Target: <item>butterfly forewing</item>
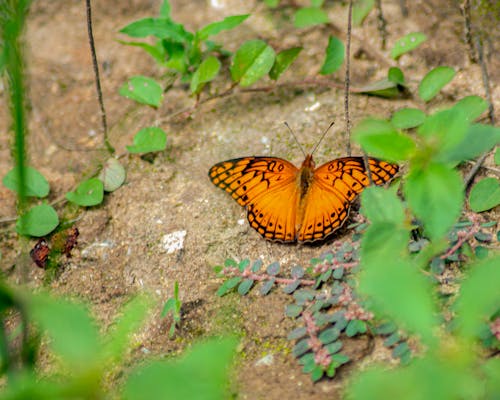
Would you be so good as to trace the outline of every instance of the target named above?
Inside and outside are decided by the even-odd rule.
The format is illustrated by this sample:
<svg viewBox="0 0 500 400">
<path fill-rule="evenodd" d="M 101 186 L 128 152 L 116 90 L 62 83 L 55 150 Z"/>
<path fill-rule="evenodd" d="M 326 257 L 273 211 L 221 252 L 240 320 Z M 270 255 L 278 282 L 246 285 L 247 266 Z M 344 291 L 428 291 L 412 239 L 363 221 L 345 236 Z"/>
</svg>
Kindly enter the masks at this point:
<svg viewBox="0 0 500 400">
<path fill-rule="evenodd" d="M 214 165 L 209 172 L 209 177 L 214 184 L 228 192 L 239 204 L 246 207 L 248 212 L 247 217 L 251 226 L 267 239 L 283 241 L 295 241 L 296 232 L 295 227 L 295 222 L 297 202 L 297 189 L 296 182 L 298 170 L 294 165 L 285 160 L 271 157 L 247 157 L 225 161 Z"/>
<path fill-rule="evenodd" d="M 304 202 L 304 208 L 301 220 L 302 221 L 297 240 L 302 241 L 308 241 L 321 240 L 343 225 L 348 216 L 350 206 L 355 199 L 369 184 L 369 179 L 364 166 L 364 161 L 362 157 L 346 157 L 331 161 L 317 168 L 314 172 L 314 177 Z M 369 164 L 374 184 L 379 185 L 389 181 L 398 172 L 398 166 L 396 165 L 370 158 Z"/>
</svg>

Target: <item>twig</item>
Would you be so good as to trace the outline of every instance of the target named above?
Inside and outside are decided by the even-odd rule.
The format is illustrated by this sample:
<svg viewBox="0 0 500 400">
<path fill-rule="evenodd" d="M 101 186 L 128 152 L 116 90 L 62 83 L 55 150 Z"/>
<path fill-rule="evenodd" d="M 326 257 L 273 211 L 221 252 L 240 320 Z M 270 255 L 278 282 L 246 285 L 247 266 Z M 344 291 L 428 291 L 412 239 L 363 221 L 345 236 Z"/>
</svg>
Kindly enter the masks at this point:
<svg viewBox="0 0 500 400">
<path fill-rule="evenodd" d="M 344 91 L 345 121 L 345 126 L 347 139 L 346 150 L 348 156 L 351 156 L 351 146 L 350 142 L 351 124 L 349 113 L 349 97 L 350 75 L 350 46 L 351 42 L 352 20 L 352 0 L 350 0 L 348 10 L 347 32 L 346 41 L 346 50 L 345 85 Z"/>
<path fill-rule="evenodd" d="M 486 63 L 484 59 L 484 54 L 482 45 L 478 35 L 476 35 L 476 48 L 478 56 L 478 61 L 481 67 L 483 85 L 486 99 L 489 104 L 488 111 L 488 118 L 491 125 L 495 124 L 493 101 L 492 100 L 489 82 L 489 77 L 487 68 Z M 480 156 L 476 163 L 469 172 L 464 179 L 465 186 L 468 187 L 471 183 L 474 177 L 489 154 L 489 151 Z"/>
<path fill-rule="evenodd" d="M 383 14 L 381 0 L 376 0 L 377 18 L 377 24 L 378 30 L 382 40 L 381 46 L 384 51 L 386 47 L 387 35 L 387 22 Z"/>
<path fill-rule="evenodd" d="M 406 4 L 406 0 L 400 0 L 399 2 L 402 16 L 405 17 L 409 16 L 408 15 L 408 8 Z"/>
<path fill-rule="evenodd" d="M 104 143 L 109 153 L 113 154 L 115 151 L 109 141 L 106 114 L 104 105 L 99 73 L 99 68 L 96 53 L 94 40 L 92 28 L 92 22 L 91 5 L 90 0 L 86 0 L 87 27 L 89 43 L 91 52 L 94 74 L 95 78 L 96 88 L 101 115 L 102 126 L 104 137 Z"/>
<path fill-rule="evenodd" d="M 474 63 L 478 62 L 477 52 L 475 50 L 472 38 L 471 19 L 470 0 L 464 0 L 464 1 L 461 7 L 461 11 L 464 18 L 464 38 L 468 48 L 468 53 L 470 61 Z"/>
<path fill-rule="evenodd" d="M 452 256 L 460 247 L 470 239 L 478 232 L 479 232 L 480 226 L 478 221 L 474 221 L 474 223 L 470 230 L 466 231 L 461 231 L 457 232 L 457 243 L 448 249 L 444 254 L 440 256 L 440 259 L 446 260 L 445 259 Z"/>
</svg>

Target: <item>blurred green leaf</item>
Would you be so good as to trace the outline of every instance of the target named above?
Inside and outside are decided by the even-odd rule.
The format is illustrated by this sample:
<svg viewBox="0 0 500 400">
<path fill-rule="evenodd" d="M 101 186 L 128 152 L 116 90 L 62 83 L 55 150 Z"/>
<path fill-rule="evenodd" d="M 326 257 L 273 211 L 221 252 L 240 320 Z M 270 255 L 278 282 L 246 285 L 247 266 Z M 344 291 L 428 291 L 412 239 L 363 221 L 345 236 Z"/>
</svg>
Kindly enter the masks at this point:
<svg viewBox="0 0 500 400">
<path fill-rule="evenodd" d="M 190 351 L 179 360 L 161 361 L 155 361 L 133 371 L 125 385 L 123 396 L 125 400 L 146 399 L 162 399 L 219 400 L 228 397 L 228 376 L 231 370 L 230 366 L 237 342 L 233 339 L 225 339 L 223 340 L 211 340 L 201 344 L 194 345 Z"/>
<path fill-rule="evenodd" d="M 197 32 L 196 34 L 199 40 L 205 40 L 209 37 L 217 34 L 224 30 L 228 30 L 232 29 L 236 27 L 246 20 L 251 14 L 245 14 L 243 15 L 236 15 L 227 17 L 220 21 L 208 24 Z"/>
<path fill-rule="evenodd" d="M 500 255 L 497 254 L 489 258 L 477 262 L 470 266 L 467 278 L 463 281 L 458 298 L 455 305 L 456 315 L 459 328 L 462 335 L 467 338 L 471 338 L 477 335 L 482 321 L 486 320 L 497 310 L 500 303 L 500 293 L 498 284 L 500 281 Z"/>
<path fill-rule="evenodd" d="M 91 178 L 87 180 L 82 182 L 81 182 L 75 190 L 71 192 L 66 193 L 66 199 L 80 206 L 94 206 L 100 204 L 103 200 L 104 190 L 104 186 L 102 181 L 97 178 Z"/>
<path fill-rule="evenodd" d="M 50 296 L 44 293 L 32 294 L 29 299 L 29 312 L 34 321 L 46 332 L 51 339 L 49 345 L 53 348 L 54 352 L 61 356 L 63 361 L 73 369 L 80 370 L 84 370 L 93 365 L 98 365 L 101 353 L 101 347 L 97 327 L 95 323 L 90 317 L 88 309 L 84 305 L 71 302 Z"/>
<path fill-rule="evenodd" d="M 16 224 L 16 232 L 22 235 L 40 237 L 44 236 L 53 231 L 59 223 L 59 218 L 54 208 L 46 204 L 42 204 L 32 208 L 24 215 L 20 216 Z"/>
<path fill-rule="evenodd" d="M 216 77 L 219 72 L 221 65 L 220 61 L 214 56 L 210 56 L 203 60 L 197 69 L 194 73 L 191 79 L 190 88 L 192 93 L 200 93 L 206 83 L 212 81 Z"/>
<path fill-rule="evenodd" d="M 140 103 L 157 107 L 161 104 L 163 97 L 162 88 L 154 79 L 143 76 L 134 76 L 121 86 L 119 92 L 121 96 L 131 99 Z"/>
<path fill-rule="evenodd" d="M 145 153 L 152 152 L 161 151 L 165 150 L 167 142 L 167 137 L 165 132 L 161 128 L 155 127 L 148 127 L 140 130 L 134 137 L 132 146 L 126 146 L 127 150 L 131 153 Z"/>
<path fill-rule="evenodd" d="M 391 58 L 396 59 L 402 55 L 417 48 L 422 43 L 427 40 L 427 36 L 420 32 L 417 32 L 408 34 L 401 38 L 397 40 L 394 46 L 391 51 Z"/>
<path fill-rule="evenodd" d="M 433 147 L 434 151 L 440 156 L 450 149 L 455 148 L 458 144 L 462 142 L 467 133 L 468 127 L 469 126 L 465 114 L 459 109 L 452 108 L 447 110 L 441 111 L 427 117 L 423 124 L 419 126 L 417 131 L 419 135 L 425 138 L 428 145 Z"/>
<path fill-rule="evenodd" d="M 111 156 L 105 163 L 99 174 L 98 178 L 102 181 L 104 186 L 104 190 L 108 192 L 112 192 L 116 190 L 121 187 L 124 182 L 126 177 L 126 173 L 125 169 L 117 159 Z"/>
<path fill-rule="evenodd" d="M 139 38 L 150 36 L 150 35 L 160 39 L 166 39 L 173 40 L 177 42 L 186 43 L 192 41 L 193 37 L 193 34 L 185 30 L 183 25 L 175 23 L 169 18 L 153 18 L 149 17 L 135 21 L 118 31 L 132 37 Z"/>
<path fill-rule="evenodd" d="M 478 124 L 474 124 L 469 126 L 464 137 L 459 143 L 443 152 L 437 157 L 437 160 L 445 162 L 457 163 L 472 159 L 491 149 L 500 143 L 500 128 L 489 125 Z"/>
<path fill-rule="evenodd" d="M 370 83 L 359 88 L 358 91 L 369 95 L 377 96 L 385 98 L 395 98 L 399 96 L 404 92 L 400 85 L 387 79 L 382 79 L 382 80 Z"/>
<path fill-rule="evenodd" d="M 164 47 L 160 41 L 158 41 L 153 45 L 147 43 L 141 42 L 133 42 L 118 40 L 119 43 L 130 46 L 143 48 L 142 49 L 145 51 L 160 65 L 164 65 L 167 55 Z"/>
<path fill-rule="evenodd" d="M 488 102 L 482 98 L 478 96 L 468 96 L 463 98 L 454 104 L 453 108 L 457 108 L 465 114 L 467 118 L 468 122 L 472 122 L 481 116 L 488 108 Z"/>
<path fill-rule="evenodd" d="M 494 161 L 496 165 L 500 165 L 500 147 L 498 147 L 495 152 L 494 157 Z"/>
<path fill-rule="evenodd" d="M 455 72 L 453 68 L 445 66 L 439 66 L 430 71 L 421 81 L 418 89 L 419 97 L 423 100 L 427 102 L 429 101 L 437 95 L 441 89 L 453 79 L 455 75 Z"/>
<path fill-rule="evenodd" d="M 374 0 L 357 0 L 353 2 L 352 17 L 352 22 L 354 26 L 360 26 L 363 22 L 366 17 L 370 12 L 373 8 L 375 3 Z"/>
<path fill-rule="evenodd" d="M 362 211 L 371 223 L 391 223 L 403 227 L 405 219 L 405 209 L 401 201 L 396 194 L 397 188 L 387 190 L 381 187 L 372 186 L 367 188 L 362 192 L 361 197 Z"/>
<path fill-rule="evenodd" d="M 471 190 L 469 200 L 470 208 L 475 212 L 482 212 L 493 208 L 500 204 L 500 183 L 497 178 L 488 177 L 481 180 L 474 185 Z"/>
<path fill-rule="evenodd" d="M 388 77 L 387 75 L 388 80 L 395 83 L 399 85 L 405 86 L 406 84 L 405 80 L 404 75 L 401 69 L 396 67 L 390 67 L 388 71 Z"/>
<path fill-rule="evenodd" d="M 279 4 L 280 0 L 264 0 L 264 2 L 268 7 L 273 8 L 277 7 Z"/>
<path fill-rule="evenodd" d="M 329 22 L 328 16 L 325 11 L 319 8 L 315 7 L 303 7 L 305 8 L 300 8 L 295 12 L 294 19 L 294 26 L 297 28 L 304 28 Z"/>
<path fill-rule="evenodd" d="M 275 54 L 273 49 L 263 41 L 259 40 L 251 40 L 246 42 L 238 49 L 234 55 L 232 64 L 230 69 L 232 78 L 234 82 L 238 82 L 242 86 L 248 86 L 254 83 L 268 73 L 271 69 L 274 63 L 275 58 Z"/>
<path fill-rule="evenodd" d="M 247 295 L 250 290 L 254 283 L 255 282 L 251 279 L 245 279 L 239 284 L 238 289 L 238 293 L 241 295 Z"/>
<path fill-rule="evenodd" d="M 420 125 L 424 122 L 426 117 L 425 113 L 418 109 L 414 108 L 404 108 L 397 111 L 393 114 L 391 122 L 396 128 L 401 129 L 408 129 L 416 127 Z"/>
<path fill-rule="evenodd" d="M 343 42 L 339 39 L 330 35 L 328 44 L 326 50 L 325 59 L 322 66 L 320 70 L 320 74 L 325 75 L 330 74 L 338 70 L 341 66 L 344 60 L 345 55 L 345 51 Z"/>
<path fill-rule="evenodd" d="M 362 250 L 363 254 L 369 254 L 365 257 L 361 257 L 361 266 L 362 270 L 359 280 L 359 291 L 370 297 L 371 309 L 383 315 L 388 316 L 401 326 L 413 333 L 420 335 L 423 342 L 429 345 L 434 343 L 433 330 L 437 327 L 431 295 L 433 291 L 428 281 L 416 267 L 406 258 L 394 253 L 387 257 L 387 252 L 374 250 L 367 252 Z M 400 245 L 399 239 L 392 237 L 386 239 L 395 243 L 388 246 L 396 248 Z M 362 246 L 373 245 L 366 242 L 371 239 L 365 235 L 362 242 Z M 365 262 L 368 256 L 370 258 L 369 262 Z"/>
<path fill-rule="evenodd" d="M 171 12 L 171 8 L 168 0 L 163 0 L 161 5 L 159 13 L 160 17 L 165 18 L 170 18 Z"/>
<path fill-rule="evenodd" d="M 353 137 L 355 141 L 359 143 L 366 152 L 373 156 L 392 161 L 402 161 L 408 159 L 415 149 L 415 144 L 411 138 L 404 134 L 397 132 L 391 124 L 383 120 L 369 118 L 360 122 L 353 131 Z"/>
<path fill-rule="evenodd" d="M 42 198 L 48 195 L 49 191 L 49 183 L 41 173 L 34 168 L 28 166 L 25 169 L 25 195 L 29 197 L 31 196 L 36 197 Z M 3 185 L 14 192 L 18 193 L 19 189 L 18 174 L 18 167 L 16 166 L 7 173 L 4 177 L 2 181 Z"/>
<path fill-rule="evenodd" d="M 105 336 L 105 342 L 104 351 L 106 355 L 115 363 L 119 362 L 127 353 L 127 351 L 130 347 L 131 336 L 139 330 L 144 323 L 153 302 L 147 297 L 142 295 L 138 295 L 127 302 L 118 313 L 119 315 L 115 320 Z"/>
<path fill-rule="evenodd" d="M 297 57 L 302 50 L 302 47 L 296 47 L 294 48 L 286 49 L 277 54 L 274 64 L 271 69 L 269 73 L 269 77 L 274 80 L 276 80 L 284 73 Z"/>
<path fill-rule="evenodd" d="M 404 194 L 411 208 L 419 219 L 423 222 L 425 231 L 429 235 L 432 240 L 436 241 L 442 238 L 446 234 L 456 221 L 460 214 L 462 208 L 464 197 L 464 189 L 462 179 L 460 175 L 456 170 L 450 169 L 441 164 L 433 163 L 428 165 L 424 170 L 418 169 L 410 170 L 404 186 Z"/>
</svg>

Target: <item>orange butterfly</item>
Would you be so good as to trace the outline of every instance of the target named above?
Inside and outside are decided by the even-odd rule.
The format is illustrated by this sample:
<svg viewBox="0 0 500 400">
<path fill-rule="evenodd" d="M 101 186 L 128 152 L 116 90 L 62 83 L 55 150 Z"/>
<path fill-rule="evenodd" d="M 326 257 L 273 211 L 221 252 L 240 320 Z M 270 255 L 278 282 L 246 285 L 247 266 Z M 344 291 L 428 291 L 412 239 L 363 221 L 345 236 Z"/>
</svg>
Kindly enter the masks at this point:
<svg viewBox="0 0 500 400">
<path fill-rule="evenodd" d="M 310 242 L 323 239 L 342 226 L 348 216 L 350 207 L 355 199 L 369 183 L 369 177 L 365 170 L 363 157 L 346 157 L 333 160 L 315 169 L 315 164 L 311 155 L 307 155 L 300 169 L 284 159 L 272 157 L 246 157 L 220 162 L 210 168 L 209 176 L 213 184 L 226 191 L 242 206 L 247 209 L 247 218 L 252 228 L 256 229 L 265 239 L 284 242 Z M 388 182 L 398 172 L 398 166 L 373 158 L 369 158 L 369 166 L 374 184 L 378 185 Z"/>
</svg>

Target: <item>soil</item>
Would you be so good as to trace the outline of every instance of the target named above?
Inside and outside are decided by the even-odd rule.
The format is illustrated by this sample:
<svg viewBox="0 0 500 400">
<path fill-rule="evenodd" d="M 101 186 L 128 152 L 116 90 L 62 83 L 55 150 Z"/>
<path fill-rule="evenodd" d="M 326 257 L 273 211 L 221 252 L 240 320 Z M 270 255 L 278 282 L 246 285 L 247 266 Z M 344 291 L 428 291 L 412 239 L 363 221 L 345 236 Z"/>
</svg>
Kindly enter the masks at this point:
<svg viewBox="0 0 500 400">
<path fill-rule="evenodd" d="M 221 282 L 212 269 L 229 257 L 260 259 L 266 264 L 278 260 L 286 269 L 298 263 L 307 266 L 311 258 L 329 249 L 333 241 L 348 239 L 351 233 L 345 228 L 321 246 L 298 246 L 267 242 L 246 223 L 244 210 L 208 181 L 208 167 L 222 160 L 251 155 L 275 155 L 300 164 L 303 158 L 299 147 L 282 123 L 287 120 L 307 152 L 333 119 L 336 123 L 315 154 L 318 164 L 345 155 L 347 139 L 344 134 L 344 95 L 341 89 L 293 86 L 266 92 L 239 93 L 203 104 L 188 118 L 168 116 L 195 103 L 184 86 L 176 86 L 165 95 L 165 100 L 158 110 L 136 104 L 118 94 L 119 87 L 133 74 L 161 78 L 163 72 L 148 55 L 139 48 L 121 45 L 118 40 L 130 40 L 117 31 L 132 21 L 157 14 L 159 0 L 129 0 L 125 2 L 93 2 L 94 31 L 111 142 L 120 155 L 138 130 L 147 126 L 161 126 L 168 134 L 168 149 L 149 159 L 127 154 L 120 159 L 127 169 L 126 185 L 106 197 L 101 206 L 75 210 L 56 203 L 63 217 L 75 220 L 81 236 L 71 258 L 64 261 L 59 274 L 48 284 L 55 293 L 88 300 L 97 319 L 108 327 L 120 306 L 135 293 L 145 291 L 158 300 L 151 317 L 134 342 L 140 344 L 130 352 L 131 361 L 145 356 L 177 354 L 196 339 L 233 332 L 241 336 L 235 389 L 240 399 L 338 399 L 350 371 L 373 360 L 389 359 L 377 343 L 370 357 L 342 368 L 337 378 L 313 384 L 291 354 L 292 343 L 285 339 L 295 323 L 284 316 L 284 307 L 291 299 L 278 290 L 265 297 L 252 293 L 244 297 L 232 294 L 221 299 L 214 294 Z M 85 7 L 82 1 L 54 0 L 33 3 L 26 34 L 29 93 L 29 155 L 33 166 L 43 173 L 52 186 L 48 202 L 59 200 L 81 180 L 92 175 L 106 158 L 102 143 L 100 119 L 86 29 Z M 430 104 L 424 104 L 416 98 L 391 100 L 352 94 L 350 112 L 354 123 L 369 115 L 388 117 L 396 110 L 406 106 L 437 110 L 467 95 L 484 95 L 480 66 L 470 62 L 462 39 L 463 25 L 457 2 L 440 0 L 408 2 L 409 17 L 402 17 L 398 1 L 383 2 L 390 44 L 406 33 L 420 30 L 430 37 L 419 49 L 399 59 L 413 94 L 425 73 L 438 65 L 452 66 L 458 74 Z M 280 50 L 300 44 L 305 48 L 296 63 L 281 79 L 296 83 L 318 72 L 330 33 L 344 38 L 346 6 L 328 3 L 329 17 L 340 30 L 321 28 L 295 30 L 287 19 L 291 13 L 289 8 L 270 12 L 260 1 L 195 1 L 172 1 L 173 18 L 191 31 L 229 15 L 252 13 L 252 17 L 230 34 L 220 34 L 216 39 L 233 51 L 245 40 L 262 36 Z M 388 66 L 396 64 L 382 47 L 374 11 L 361 27 L 355 27 L 352 45 L 352 87 L 358 87 L 385 77 Z M 0 225 L 1 267 L 11 281 L 35 287 L 45 285 L 45 272 L 34 265 L 26 254 L 36 241 L 19 241 L 13 222 Z M 486 48 L 493 102 L 499 120 L 500 100 L 498 45 L 498 28 L 493 22 Z M 184 319 L 174 341 L 168 338 L 169 321 L 159 318 L 163 302 L 173 294 L 174 281 L 179 283 Z M 15 195 L 0 185 L 0 219 L 16 216 Z M 0 135 L 0 177 L 12 167 L 10 133 Z M 169 253 L 162 242 L 165 235 L 180 231 L 186 232 L 182 249 Z M 361 359 L 367 341 L 362 338 L 346 344 L 354 359 Z M 8 132 L 7 95 L 3 92 L 0 110 L 0 132 Z M 221 91 L 228 85 L 227 75 L 214 85 Z M 267 355 L 273 355 L 269 365 L 257 362 Z M 338 71 L 333 78 L 342 85 L 343 73 Z"/>
</svg>

